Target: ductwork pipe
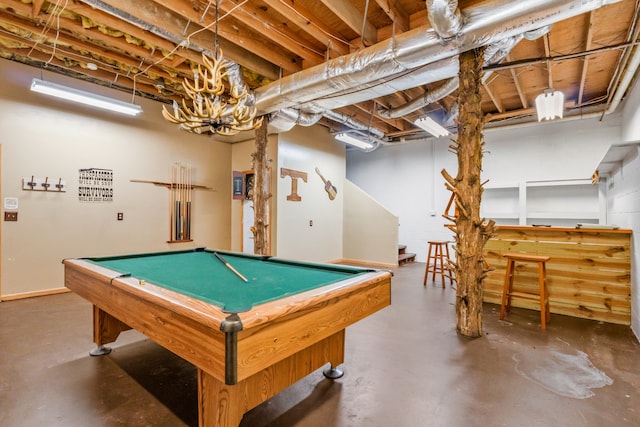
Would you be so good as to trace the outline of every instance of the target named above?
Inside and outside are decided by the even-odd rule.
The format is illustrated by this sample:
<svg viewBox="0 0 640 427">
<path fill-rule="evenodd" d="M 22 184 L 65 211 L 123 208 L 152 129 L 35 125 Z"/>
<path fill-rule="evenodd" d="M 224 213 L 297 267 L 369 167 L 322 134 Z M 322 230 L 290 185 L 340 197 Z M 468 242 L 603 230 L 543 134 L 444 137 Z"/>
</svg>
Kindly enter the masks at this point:
<svg viewBox="0 0 640 427">
<path fill-rule="evenodd" d="M 384 118 L 397 118 L 402 117 L 425 106 L 433 103 L 447 96 L 456 90 L 459 85 L 459 81 L 458 77 L 453 77 L 436 89 L 425 94 L 424 96 L 417 98 L 410 102 L 400 107 L 386 109 L 382 107 L 378 109 L 378 114 Z"/>
<path fill-rule="evenodd" d="M 328 118 L 332 120 L 343 124 L 347 126 L 352 129 L 367 132 L 375 137 L 380 139 L 384 138 L 384 133 L 377 128 L 373 128 L 362 123 L 348 116 L 341 113 L 335 112 L 330 110 L 324 112 L 323 115 Z"/>
<path fill-rule="evenodd" d="M 447 40 L 456 36 L 462 28 L 463 24 L 463 20 L 462 15 L 458 7 L 458 0 L 426 0 L 426 5 L 428 14 L 428 18 L 431 25 L 440 38 Z"/>
<path fill-rule="evenodd" d="M 304 113 L 297 109 L 289 108 L 272 113 L 269 118 L 269 124 L 279 131 L 290 131 L 295 125 L 299 125 L 307 127 L 316 124 L 323 115 L 319 113 L 316 114 Z"/>
<path fill-rule="evenodd" d="M 465 24 L 456 37 L 443 44 L 433 29 L 420 27 L 355 53 L 337 58 L 322 64 L 285 77 L 256 90 L 256 104 L 259 114 L 266 114 L 285 108 L 296 107 L 306 111 L 307 103 L 313 112 L 328 110 L 389 94 L 397 91 L 396 86 L 412 87 L 454 77 L 457 70 L 450 70 L 448 75 L 440 71 L 435 79 L 427 73 L 420 73 L 422 67 L 452 58 L 465 51 L 546 26 L 620 0 L 533 0 L 515 2 L 511 0 L 497 0 L 489 4 L 484 4 L 465 10 Z M 388 84 L 389 78 L 395 82 L 393 86 Z"/>
<path fill-rule="evenodd" d="M 416 99 L 402 106 L 394 108 L 388 109 L 382 107 L 377 111 L 381 117 L 388 118 L 399 118 L 439 100 L 453 93 L 459 87 L 459 81 L 457 76 L 451 78 L 435 90 L 429 92 L 422 97 Z M 496 63 L 502 61 L 523 37 L 521 34 L 498 41 L 485 49 L 485 62 L 490 63 Z M 483 75 L 483 82 L 491 75 L 491 71 Z"/>
</svg>

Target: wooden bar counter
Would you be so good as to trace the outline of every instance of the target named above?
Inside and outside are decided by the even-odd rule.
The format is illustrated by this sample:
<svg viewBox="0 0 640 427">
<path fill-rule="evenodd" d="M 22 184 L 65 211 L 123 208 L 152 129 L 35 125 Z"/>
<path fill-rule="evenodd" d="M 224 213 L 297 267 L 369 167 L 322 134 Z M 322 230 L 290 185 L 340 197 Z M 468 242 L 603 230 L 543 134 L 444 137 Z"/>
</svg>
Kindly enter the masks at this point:
<svg viewBox="0 0 640 427">
<path fill-rule="evenodd" d="M 502 254 L 510 252 L 552 257 L 547 263 L 547 282 L 552 313 L 622 324 L 631 324 L 631 230 L 623 229 L 540 227 L 528 226 L 498 226 L 494 237 L 485 244 L 485 259 L 493 269 L 484 280 L 484 301 L 500 305 L 505 274 L 506 262 Z M 517 265 L 517 286 L 524 290 L 537 291 L 538 287 L 536 266 Z M 531 301 L 514 299 L 512 305 L 529 309 L 539 310 L 537 304 Z"/>
</svg>

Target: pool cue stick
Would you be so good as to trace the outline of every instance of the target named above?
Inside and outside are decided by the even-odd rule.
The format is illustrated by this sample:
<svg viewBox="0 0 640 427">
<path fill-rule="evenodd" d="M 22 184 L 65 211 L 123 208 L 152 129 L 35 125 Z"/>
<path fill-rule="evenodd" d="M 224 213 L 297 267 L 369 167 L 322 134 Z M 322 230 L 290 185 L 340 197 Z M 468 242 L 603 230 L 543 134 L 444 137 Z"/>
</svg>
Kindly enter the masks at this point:
<svg viewBox="0 0 640 427">
<path fill-rule="evenodd" d="M 170 167 L 170 175 L 171 179 L 170 184 L 170 196 L 169 200 L 170 208 L 170 241 L 175 241 L 174 234 L 174 211 L 175 207 L 174 200 L 174 185 L 175 181 L 174 172 L 174 167 L 172 164 Z"/>
<path fill-rule="evenodd" d="M 189 165 L 185 166 L 185 222 L 184 233 L 185 239 L 189 239 L 189 209 L 188 202 L 189 182 Z"/>
<path fill-rule="evenodd" d="M 180 163 L 179 169 L 180 177 L 180 199 L 181 203 L 180 208 L 180 239 L 185 241 L 184 228 L 184 212 L 185 208 L 184 195 L 184 166 Z"/>
<path fill-rule="evenodd" d="M 239 272 L 231 265 L 220 255 L 216 252 L 212 252 L 220 262 L 221 261 L 224 265 L 241 279 L 245 282 L 249 282 L 248 281 L 245 276 L 244 276 Z"/>
<path fill-rule="evenodd" d="M 180 202 L 179 217 L 180 218 L 178 228 L 179 236 L 180 236 L 179 240 L 184 240 L 183 231 L 183 169 L 182 164 L 178 164 L 179 186 L 179 198 Z"/>
<path fill-rule="evenodd" d="M 178 163 L 175 163 L 174 166 L 176 178 L 175 189 L 175 198 L 174 205 L 175 215 L 174 228 L 175 240 L 180 240 L 180 234 L 179 236 L 180 226 L 180 212 L 179 189 L 179 172 Z"/>
<path fill-rule="evenodd" d="M 191 218 L 192 214 L 191 209 L 191 201 L 193 189 L 192 183 L 193 179 L 193 169 L 191 165 L 188 165 L 187 186 L 187 217 L 186 238 L 190 240 L 191 228 Z"/>
</svg>

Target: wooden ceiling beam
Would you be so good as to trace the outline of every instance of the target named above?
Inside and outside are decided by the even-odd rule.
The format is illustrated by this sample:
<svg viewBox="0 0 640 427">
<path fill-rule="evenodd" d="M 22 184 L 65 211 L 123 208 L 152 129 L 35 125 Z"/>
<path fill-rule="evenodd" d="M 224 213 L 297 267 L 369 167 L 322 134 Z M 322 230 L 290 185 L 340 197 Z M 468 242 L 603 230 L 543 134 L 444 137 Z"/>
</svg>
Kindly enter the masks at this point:
<svg viewBox="0 0 640 427">
<path fill-rule="evenodd" d="M 89 74 L 87 70 L 81 69 L 75 73 L 83 76 L 83 80 L 90 81 L 94 83 L 101 82 L 103 86 L 121 90 L 127 89 L 132 95 L 135 87 L 132 79 L 123 75 L 119 75 L 120 79 L 114 79 L 114 74 L 103 70 L 99 70 L 93 71 Z M 61 69 L 68 69 L 68 65 L 63 61 L 55 57 L 51 58 L 51 54 L 46 52 L 36 50 L 32 51 L 29 48 L 25 49 L 8 49 L 12 54 L 33 60 L 42 63 L 47 63 L 53 67 L 57 67 Z M 159 93 L 155 87 L 155 82 L 147 78 L 136 79 L 135 88 L 138 91 L 150 94 Z M 160 97 L 166 98 L 164 95 Z"/>
<path fill-rule="evenodd" d="M 543 42 L 545 53 L 545 58 L 551 58 L 551 52 L 550 41 L 549 32 L 543 36 Z M 552 65 L 551 61 L 547 61 L 546 65 L 548 82 L 548 87 L 549 89 L 553 88 Z"/>
<path fill-rule="evenodd" d="M 519 77 L 514 68 L 509 69 L 511 76 L 512 80 L 515 86 L 523 108 L 528 108 L 529 106 L 528 101 L 522 88 Z M 507 54 L 505 59 L 510 62 L 510 54 Z"/>
<path fill-rule="evenodd" d="M 577 101 L 577 104 L 580 105 L 583 103 L 583 99 L 587 76 L 588 76 L 589 61 L 590 57 L 589 56 L 585 56 L 583 61 Z M 593 29 L 593 19 L 594 15 L 593 10 L 587 14 L 588 23 L 587 28 L 588 26 L 587 33 L 585 39 L 585 45 L 584 47 L 585 51 L 589 51 L 592 47 Z"/>
<path fill-rule="evenodd" d="M 269 34 L 269 40 L 286 49 L 293 54 L 299 56 L 305 61 L 304 68 L 319 64 L 325 61 L 324 52 L 325 44 L 322 44 L 322 49 L 310 41 L 302 39 L 296 34 L 275 20 L 275 18 L 267 12 L 251 4 L 251 2 L 243 3 L 241 7 L 237 8 L 232 7 L 232 3 L 226 2 L 220 2 L 221 11 L 229 13 L 248 27 L 258 31 L 261 35 Z"/>
<path fill-rule="evenodd" d="M 374 120 L 385 124 L 393 128 L 393 130 L 401 130 L 405 129 L 404 123 L 402 119 L 391 119 L 382 117 L 377 114 L 376 103 L 375 101 L 366 101 L 353 105 L 364 113 L 372 114 L 371 113 L 372 110 L 374 113 Z"/>
<path fill-rule="evenodd" d="M 381 0 L 375 0 L 378 5 L 387 15 L 395 24 L 400 31 L 403 32 L 409 31 L 410 27 L 410 18 L 408 13 L 401 8 L 397 1 Z"/>
<path fill-rule="evenodd" d="M 495 95 L 489 86 L 490 85 L 483 81 L 482 86 L 485 90 L 489 96 L 499 113 L 502 113 L 504 110 L 503 104 L 502 104 L 501 100 L 497 97 Z"/>
<path fill-rule="evenodd" d="M 175 14 L 153 2 L 141 0 L 109 0 L 93 1 L 85 0 L 86 3 L 92 6 L 91 10 L 95 10 L 104 13 L 113 14 L 117 13 L 122 15 L 121 19 L 147 34 L 140 39 L 143 40 L 149 38 L 149 33 L 154 34 L 177 44 L 184 43 L 188 40 L 188 48 L 213 50 L 215 34 L 206 30 L 187 38 L 186 30 L 191 34 L 202 27 L 193 23 L 189 20 Z M 272 49 L 265 49 L 263 45 L 247 46 L 246 43 L 241 47 L 226 40 L 220 40 L 219 44 L 227 58 L 258 73 L 271 79 L 277 79 L 280 75 L 280 71 L 296 72 L 301 70 L 301 64 L 295 62 L 293 58 L 282 55 Z M 270 61 L 264 58 L 255 51 L 249 50 L 254 48 L 259 49 L 263 55 L 270 56 Z M 224 34 L 221 30 L 219 34 L 224 38 Z M 91 19 L 91 13 L 87 16 Z"/>
<path fill-rule="evenodd" d="M 377 121 L 376 125 L 373 123 L 370 110 L 367 110 L 362 107 L 355 104 L 351 106 L 342 107 L 336 110 L 342 114 L 346 115 L 359 122 L 366 125 L 370 124 L 372 128 L 376 128 L 377 129 L 385 134 L 392 131 L 396 130 L 394 127 L 386 123 Z"/>
<path fill-rule="evenodd" d="M 105 82 L 114 82 L 121 78 L 133 80 L 135 76 L 136 83 L 155 82 L 155 77 L 161 77 L 167 82 L 172 82 L 178 86 L 182 80 L 161 69 L 153 69 L 154 78 L 144 74 L 137 74 L 131 70 L 135 70 L 138 64 L 127 57 L 121 56 L 117 59 L 131 69 L 116 68 L 96 60 L 99 70 L 89 70 L 86 65 L 91 59 L 75 51 L 69 51 L 62 47 L 67 41 L 63 35 L 58 38 L 60 45 L 55 49 L 51 46 L 42 42 L 36 43 L 16 35 L 2 34 L 3 39 L 12 41 L 16 44 L 22 44 L 29 47 L 10 49 L 14 54 L 45 64 L 50 63 L 78 74 L 86 75 L 88 80 L 101 80 Z M 92 45 L 76 45 L 80 49 L 91 53 Z M 76 66 L 70 66 L 74 62 L 79 64 Z"/>
<path fill-rule="evenodd" d="M 94 30 L 84 30 L 80 24 L 72 19 L 60 18 L 65 31 L 57 35 L 57 46 L 56 50 L 61 56 L 68 55 L 72 52 L 70 59 L 80 62 L 95 62 L 99 64 L 105 62 L 101 58 L 120 64 L 126 65 L 129 70 L 119 68 L 115 69 L 116 65 L 110 64 L 114 69 L 113 73 L 126 74 L 132 69 L 138 69 L 141 65 L 151 64 L 162 59 L 159 51 L 154 58 L 147 49 L 130 44 L 122 38 L 114 38 Z M 79 42 L 66 32 L 71 31 L 90 33 L 96 39 L 101 41 L 107 46 L 114 46 L 121 52 L 111 51 L 102 46 L 97 46 L 88 42 Z M 36 28 L 30 23 L 15 17 L 7 15 L 0 11 L 0 15 L 4 21 L 9 23 L 17 28 L 30 32 L 42 32 L 42 28 Z M 152 72 L 170 81 L 181 81 L 180 75 L 173 76 L 159 66 L 152 66 Z M 35 43 L 16 36 L 22 42 L 30 44 L 34 47 L 42 47 L 48 49 L 50 54 L 55 51 L 53 47 L 42 42 Z M 176 69 L 186 75 L 191 74 L 187 66 Z M 146 59 L 144 62 L 124 53 L 124 51 Z M 90 57 L 79 53 L 83 51 L 88 52 Z M 47 38 L 54 38 L 56 35 L 51 35 Z"/>
<path fill-rule="evenodd" d="M 333 36 L 334 31 L 323 23 L 321 18 L 316 16 L 302 5 L 292 0 L 263 0 L 269 7 L 290 21 L 312 38 L 324 46 L 329 50 L 329 55 L 331 58 L 348 54 L 350 50 L 349 42 L 340 40 Z"/>
<path fill-rule="evenodd" d="M 341 0 L 321 0 L 323 4 L 327 7 L 355 32 L 363 38 L 365 46 L 369 46 L 377 43 L 377 30 L 358 9 L 355 8 L 352 3 Z"/>
<path fill-rule="evenodd" d="M 32 3 L 32 15 L 33 17 L 37 17 L 40 13 L 41 10 L 44 3 L 44 0 L 34 0 Z"/>
</svg>

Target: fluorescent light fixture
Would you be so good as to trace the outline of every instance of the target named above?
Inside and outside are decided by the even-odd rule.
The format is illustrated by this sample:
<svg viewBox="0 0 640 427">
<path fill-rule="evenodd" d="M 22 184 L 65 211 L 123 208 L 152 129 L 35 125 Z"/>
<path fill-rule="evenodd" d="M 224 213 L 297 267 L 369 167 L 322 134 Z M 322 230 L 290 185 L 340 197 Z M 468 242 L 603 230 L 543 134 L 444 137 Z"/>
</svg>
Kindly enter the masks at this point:
<svg viewBox="0 0 640 427">
<path fill-rule="evenodd" d="M 35 78 L 33 78 L 31 86 L 31 90 L 40 93 L 79 103 L 92 106 L 99 108 L 134 116 L 142 112 L 142 108 L 138 105 L 121 101 L 114 99 L 91 93 Z"/>
<path fill-rule="evenodd" d="M 438 137 L 450 135 L 450 132 L 442 126 L 436 122 L 428 116 L 424 116 L 415 120 L 415 124 L 431 134 L 436 137 Z"/>
<path fill-rule="evenodd" d="M 373 148 L 374 146 L 373 144 L 363 139 L 357 138 L 345 132 L 342 132 L 335 135 L 335 139 L 336 139 L 347 144 L 349 144 L 365 150 Z"/>
<path fill-rule="evenodd" d="M 538 121 L 547 120 L 552 120 L 557 117 L 562 118 L 563 117 L 564 101 L 564 96 L 562 92 L 549 89 L 536 97 L 536 106 Z"/>
</svg>

